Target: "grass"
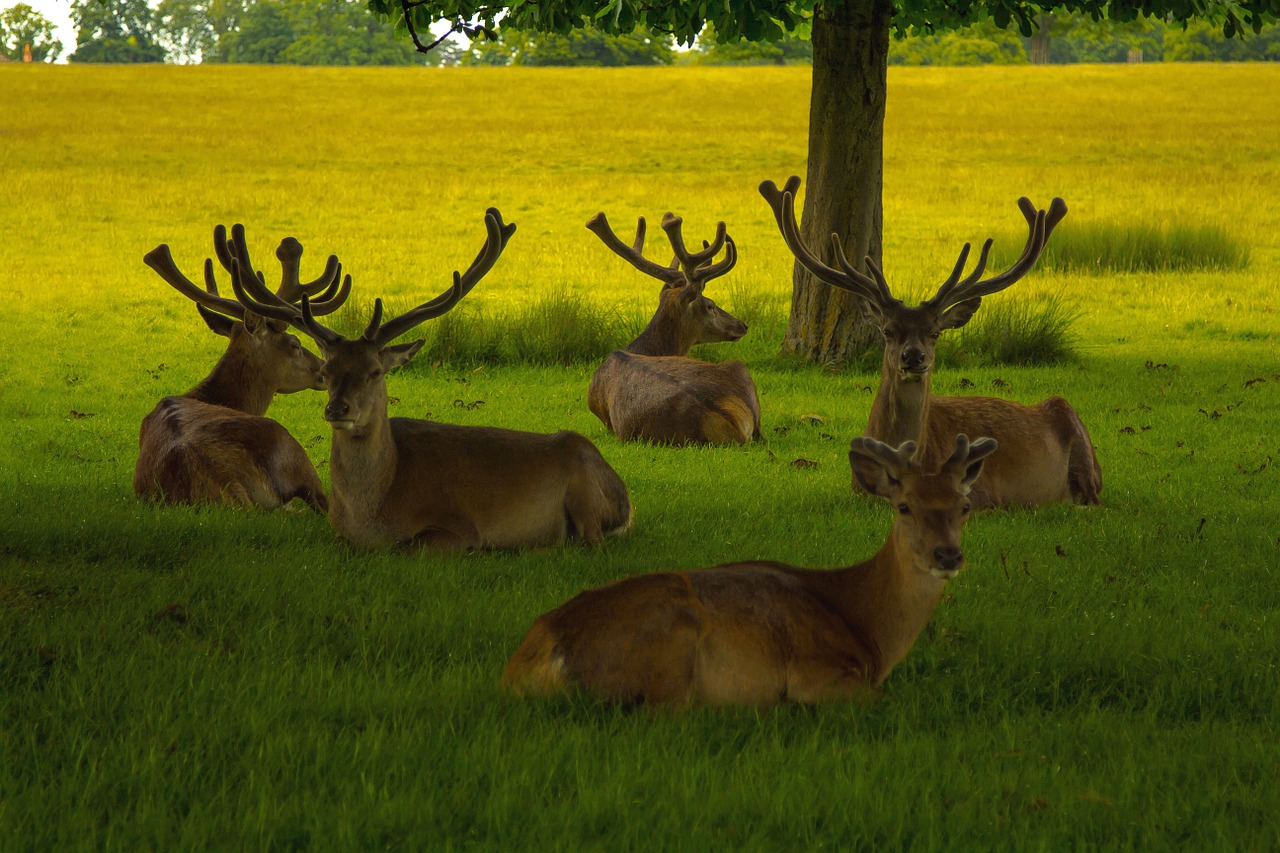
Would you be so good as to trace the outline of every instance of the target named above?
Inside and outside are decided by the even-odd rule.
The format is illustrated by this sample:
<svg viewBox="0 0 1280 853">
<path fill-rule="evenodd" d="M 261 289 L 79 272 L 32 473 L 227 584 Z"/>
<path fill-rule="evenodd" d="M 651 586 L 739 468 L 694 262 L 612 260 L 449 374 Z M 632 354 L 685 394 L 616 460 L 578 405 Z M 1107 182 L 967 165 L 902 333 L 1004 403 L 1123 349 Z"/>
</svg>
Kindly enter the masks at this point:
<svg viewBox="0 0 1280 853">
<path fill-rule="evenodd" d="M 1250 255 L 1248 244 L 1218 224 L 1155 224 L 1139 222 L 1113 223 L 1066 223 L 1053 233 L 1041 261 L 1047 269 L 1071 273 L 1100 275 L 1122 273 L 1238 270 L 1247 267 Z M 1018 244 L 1016 239 L 1008 238 L 999 242 L 1007 249 L 996 261 L 1008 267 L 1015 259 L 1008 248 Z"/>
<path fill-rule="evenodd" d="M 10 200 L 1 212 L 4 322 L 0 332 L 0 606 L 0 845 L 4 850 L 183 848 L 567 848 L 1270 849 L 1280 846 L 1277 746 L 1280 536 L 1276 274 L 1280 266 L 1280 206 L 1255 188 L 1277 184 L 1275 68 L 1167 65 L 1157 68 L 892 69 L 887 127 L 884 261 L 892 288 L 906 300 L 937 288 L 961 243 L 1021 224 L 1012 199 L 1065 197 L 1080 222 L 1192 223 L 1223 228 L 1249 249 L 1244 268 L 1133 272 L 1040 271 L 985 301 L 967 336 L 1019 304 L 1075 312 L 1076 360 L 1024 368 L 956 358 L 936 375 L 938 393 L 1069 398 L 1091 431 L 1103 465 L 1104 506 L 979 514 L 965 533 L 969 564 L 876 706 L 633 714 L 582 700 L 520 703 L 499 694 L 497 674 L 534 616 L 586 587 L 637 571 L 763 557 L 822 567 L 864 558 L 884 539 L 892 511 L 848 491 L 847 440 L 862 431 L 877 376 L 868 370 L 833 375 L 777 357 L 792 264 L 755 184 L 804 171 L 807 77 L 802 69 L 663 69 L 637 71 L 0 67 L 0 156 Z M 191 308 L 139 262 L 160 241 L 194 277 L 215 223 L 244 222 L 257 259 L 291 233 L 305 245 L 304 278 L 335 251 L 356 280 L 349 329 L 379 295 L 397 311 L 438 294 L 479 247 L 489 204 L 520 225 L 504 257 L 451 320 L 477 356 L 427 359 L 389 378 L 394 414 L 588 435 L 626 480 L 639 513 L 635 533 L 599 549 L 452 557 L 352 551 L 316 515 L 162 508 L 136 502 L 129 487 L 139 422 L 159 397 L 194 385 L 222 349 Z M 632 216 L 682 213 L 690 240 L 727 220 L 742 259 L 708 294 L 752 325 L 743 342 L 699 350 L 704 357 L 746 359 L 762 392 L 766 442 L 737 450 L 667 449 L 617 443 L 585 409 L 590 360 L 553 353 L 544 367 L 503 357 L 503 319 L 583 314 L 588 347 L 617 345 L 653 305 L 654 283 L 617 262 L 581 225 L 600 208 L 624 231 Z M 299 438 L 327 479 L 328 437 L 317 394 L 281 398 L 271 412 Z"/>
</svg>

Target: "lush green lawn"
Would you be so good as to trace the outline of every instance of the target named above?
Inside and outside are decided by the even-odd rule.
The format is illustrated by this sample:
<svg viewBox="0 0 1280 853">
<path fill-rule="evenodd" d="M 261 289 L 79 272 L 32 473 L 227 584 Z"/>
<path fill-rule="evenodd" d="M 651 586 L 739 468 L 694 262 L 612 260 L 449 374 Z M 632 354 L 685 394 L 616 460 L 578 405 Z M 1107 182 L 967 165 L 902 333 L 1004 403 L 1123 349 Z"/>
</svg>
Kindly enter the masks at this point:
<svg viewBox="0 0 1280 853">
<path fill-rule="evenodd" d="M 520 704 L 498 693 L 497 674 L 534 616 L 583 588 L 630 572 L 762 557 L 824 567 L 865 558 L 886 536 L 892 513 L 848 490 L 847 441 L 863 427 L 875 376 L 798 367 L 775 357 L 791 263 L 755 185 L 803 171 L 808 78 L 802 69 L 589 71 L 0 67 L 0 270 L 0 415 L 8 427 L 0 437 L 0 849 L 354 847 L 650 848 L 1265 849 L 1280 847 L 1280 671 L 1280 438 L 1280 335 L 1279 68 L 1163 65 L 1137 68 L 893 69 L 887 134 L 885 267 L 894 287 L 918 295 L 945 277 L 963 241 L 1018 233 L 1017 195 L 1067 198 L 1070 223 L 1215 224 L 1248 243 L 1251 263 L 1242 272 L 1032 276 L 990 302 L 1057 294 L 1078 308 L 1079 362 L 1051 368 L 954 368 L 936 377 L 939 392 L 1068 397 L 1091 429 L 1104 470 L 1103 506 L 979 514 L 967 529 L 969 564 L 877 706 L 670 714 L 621 711 L 584 701 Z M 285 233 L 306 245 L 305 276 L 336 251 L 354 277 L 360 304 L 384 294 L 402 306 L 437 294 L 483 241 L 482 210 L 495 203 L 520 229 L 470 303 L 493 311 L 559 293 L 635 314 L 656 290 L 581 227 L 600 208 L 622 233 L 639 214 L 684 213 L 690 240 L 727 219 L 742 259 L 712 295 L 754 321 L 747 340 L 712 354 L 749 360 L 763 397 L 766 444 L 728 451 L 620 446 L 585 409 L 590 366 L 424 365 L 389 380 L 395 413 L 540 430 L 573 428 L 593 439 L 626 480 L 638 510 L 636 532 L 601 549 L 454 557 L 354 552 L 335 540 L 324 519 L 302 511 L 264 514 L 151 507 L 130 491 L 138 423 L 159 397 L 192 386 L 222 349 L 188 305 L 140 262 L 161 241 L 195 277 L 216 223 L 244 222 L 260 265 Z M 328 438 L 318 394 L 297 394 L 272 408 L 327 472 Z"/>
</svg>

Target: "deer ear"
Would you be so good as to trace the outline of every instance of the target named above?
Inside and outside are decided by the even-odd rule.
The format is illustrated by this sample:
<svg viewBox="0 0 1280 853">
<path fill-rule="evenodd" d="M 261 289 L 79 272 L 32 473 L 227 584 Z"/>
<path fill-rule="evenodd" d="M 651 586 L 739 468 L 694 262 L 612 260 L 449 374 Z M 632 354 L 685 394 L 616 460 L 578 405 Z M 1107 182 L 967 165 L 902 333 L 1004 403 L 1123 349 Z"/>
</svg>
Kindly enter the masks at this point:
<svg viewBox="0 0 1280 853">
<path fill-rule="evenodd" d="M 941 330 L 959 328 L 965 325 L 977 311 L 981 304 L 981 297 L 974 297 L 957 303 L 944 312 L 937 322 L 937 328 Z"/>
<path fill-rule="evenodd" d="M 390 370 L 408 362 L 424 344 L 423 339 L 405 344 L 385 347 L 380 351 L 378 356 L 384 370 Z"/>
<path fill-rule="evenodd" d="M 211 310 L 201 304 L 197 303 L 195 307 L 206 324 L 214 333 L 229 338 L 236 320 Z"/>
</svg>

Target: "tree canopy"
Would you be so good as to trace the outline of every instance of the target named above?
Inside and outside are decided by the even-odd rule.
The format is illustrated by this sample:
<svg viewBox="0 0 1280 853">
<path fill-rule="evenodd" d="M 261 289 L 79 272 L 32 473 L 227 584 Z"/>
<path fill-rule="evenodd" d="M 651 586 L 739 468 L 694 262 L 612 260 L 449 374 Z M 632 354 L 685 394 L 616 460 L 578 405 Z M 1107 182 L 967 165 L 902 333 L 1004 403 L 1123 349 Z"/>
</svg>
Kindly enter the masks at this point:
<svg viewBox="0 0 1280 853">
<path fill-rule="evenodd" d="M 0 53 L 15 61 L 23 60 L 24 45 L 31 45 L 32 60 L 36 62 L 53 61 L 61 54 L 63 46 L 54 36 L 54 28 L 52 23 L 28 4 L 20 3 L 0 12 Z"/>
</svg>

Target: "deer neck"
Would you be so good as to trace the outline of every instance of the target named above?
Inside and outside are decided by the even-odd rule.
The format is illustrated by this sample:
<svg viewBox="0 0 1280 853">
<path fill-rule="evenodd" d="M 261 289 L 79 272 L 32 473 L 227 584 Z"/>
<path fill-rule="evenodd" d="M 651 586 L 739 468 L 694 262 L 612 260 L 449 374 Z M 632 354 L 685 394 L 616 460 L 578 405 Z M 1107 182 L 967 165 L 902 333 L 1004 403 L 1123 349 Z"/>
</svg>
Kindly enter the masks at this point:
<svg viewBox="0 0 1280 853">
<path fill-rule="evenodd" d="M 876 664 L 872 679 L 877 685 L 906 656 L 931 617 L 942 596 L 945 581 L 915 568 L 909 551 L 899 538 L 896 526 L 881 550 L 869 560 L 856 566 L 836 571 L 838 588 L 833 603 L 861 639 L 873 647 Z"/>
<path fill-rule="evenodd" d="M 882 372 L 879 387 L 870 411 L 865 435 L 876 439 L 892 446 L 897 446 L 906 440 L 916 441 L 921 451 L 923 450 L 931 396 L 931 371 L 924 374 L 919 380 L 904 380 L 897 366 L 888 364 L 886 359 Z"/>
<path fill-rule="evenodd" d="M 331 446 L 330 468 L 332 485 L 331 514 L 334 518 L 345 517 L 350 523 L 358 523 L 366 517 L 375 517 L 386 495 L 390 491 L 398 464 L 398 453 L 389 418 L 384 410 L 381 416 L 374 418 L 361 430 L 334 430 Z"/>
<path fill-rule="evenodd" d="M 667 318 L 660 309 L 650 321 L 644 330 L 626 347 L 625 351 L 633 354 L 653 356 L 687 356 L 696 339 L 688 339 L 681 332 L 680 324 Z"/>
<path fill-rule="evenodd" d="M 265 380 L 261 372 L 255 369 L 247 357 L 232 346 L 224 354 L 207 377 L 187 392 L 187 396 L 208 404 L 222 406 L 256 416 L 264 415 L 272 402 L 275 392 L 274 383 Z"/>
</svg>

